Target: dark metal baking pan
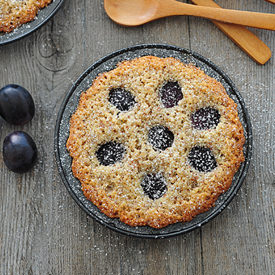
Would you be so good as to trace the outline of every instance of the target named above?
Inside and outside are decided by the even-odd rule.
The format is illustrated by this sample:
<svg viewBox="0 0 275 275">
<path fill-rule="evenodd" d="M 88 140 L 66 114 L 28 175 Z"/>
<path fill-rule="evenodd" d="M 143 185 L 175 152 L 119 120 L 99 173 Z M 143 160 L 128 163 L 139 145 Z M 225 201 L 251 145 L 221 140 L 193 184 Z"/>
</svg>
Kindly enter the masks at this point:
<svg viewBox="0 0 275 275">
<path fill-rule="evenodd" d="M 154 45 L 140 45 L 120 50 L 109 55 L 96 62 L 85 71 L 75 83 L 66 96 L 61 106 L 56 123 L 55 134 L 55 151 L 59 172 L 64 183 L 68 191 L 80 207 L 89 215 L 102 224 L 118 232 L 133 236 L 147 238 L 161 238 L 175 236 L 190 231 L 199 227 L 206 223 L 219 214 L 230 202 L 236 194 L 246 176 L 250 161 L 252 152 L 252 132 L 250 119 L 243 100 L 240 94 L 235 86 L 226 74 L 209 60 L 196 53 L 186 49 L 168 45 Z M 180 60 L 185 63 L 191 63 L 202 69 L 205 73 L 221 82 L 225 88 L 229 96 L 237 103 L 240 120 L 241 120 L 246 138 L 244 149 L 245 160 L 236 174 L 229 190 L 220 196 L 216 202 L 215 206 L 208 211 L 197 216 L 191 222 L 173 224 L 161 229 L 155 229 L 147 226 L 133 227 L 127 225 L 123 223 L 118 219 L 112 219 L 101 213 L 99 209 L 88 200 L 86 199 L 81 190 L 80 182 L 73 176 L 71 168 L 71 159 L 65 145 L 69 135 L 69 125 L 70 117 L 76 110 L 81 92 L 86 91 L 98 74 L 104 72 L 114 69 L 118 62 L 146 55 L 151 55 L 161 57 L 173 57 Z"/>
<path fill-rule="evenodd" d="M 3 45 L 17 40 L 24 37 L 33 32 L 39 28 L 49 20 L 58 10 L 62 4 L 64 0 L 53 0 L 53 2 L 46 7 L 40 10 L 34 20 L 30 22 L 24 24 L 9 33 L 1 33 L 0 31 L 0 45 Z"/>
</svg>

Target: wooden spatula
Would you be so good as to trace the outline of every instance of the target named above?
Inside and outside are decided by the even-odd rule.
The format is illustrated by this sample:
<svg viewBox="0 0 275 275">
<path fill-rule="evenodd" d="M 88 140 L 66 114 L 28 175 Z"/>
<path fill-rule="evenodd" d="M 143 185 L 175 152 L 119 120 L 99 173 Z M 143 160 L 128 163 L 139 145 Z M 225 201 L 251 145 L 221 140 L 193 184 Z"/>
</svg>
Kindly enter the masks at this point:
<svg viewBox="0 0 275 275">
<path fill-rule="evenodd" d="M 231 24 L 218 22 L 213 20 L 212 22 L 221 30 L 235 43 L 254 60 L 258 63 L 264 65 L 271 57 L 272 53 L 268 46 L 262 41 L 254 34 L 246 28 L 242 26 Z M 198 5 L 204 6 L 208 6 L 220 8 L 221 7 L 212 0 L 192 0 L 192 2 Z M 268 0 L 271 2 L 275 3 L 275 0 Z"/>
<path fill-rule="evenodd" d="M 271 3 L 275 4 L 275 0 L 265 0 Z"/>
</svg>

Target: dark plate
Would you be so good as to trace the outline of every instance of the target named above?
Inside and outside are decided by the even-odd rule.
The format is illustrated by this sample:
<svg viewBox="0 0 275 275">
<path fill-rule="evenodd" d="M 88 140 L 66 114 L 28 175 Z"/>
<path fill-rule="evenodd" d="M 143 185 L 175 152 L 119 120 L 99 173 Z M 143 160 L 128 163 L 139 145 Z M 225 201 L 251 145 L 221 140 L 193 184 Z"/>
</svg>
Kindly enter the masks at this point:
<svg viewBox="0 0 275 275">
<path fill-rule="evenodd" d="M 93 64 L 76 82 L 66 96 L 63 102 L 57 118 L 55 133 L 55 148 L 56 158 L 60 174 L 65 185 L 71 195 L 80 207 L 89 215 L 102 224 L 114 230 L 124 234 L 138 237 L 153 238 L 161 238 L 173 236 L 187 232 L 199 227 L 218 215 L 229 203 L 235 195 L 240 187 L 247 173 L 252 152 L 252 135 L 250 119 L 241 96 L 232 81 L 216 66 L 210 61 L 198 54 L 185 49 L 167 45 L 140 45 L 121 50 L 107 56 Z M 230 189 L 219 197 L 215 206 L 208 211 L 195 217 L 192 221 L 184 223 L 177 223 L 161 229 L 154 229 L 146 226 L 140 227 L 131 227 L 123 223 L 118 219 L 112 219 L 100 212 L 98 208 L 85 198 L 81 190 L 80 182 L 73 176 L 71 168 L 71 159 L 65 145 L 69 135 L 69 123 L 71 115 L 75 112 L 81 92 L 87 90 L 91 85 L 96 76 L 100 73 L 114 69 L 117 63 L 121 61 L 131 59 L 146 55 L 152 55 L 160 57 L 174 57 L 186 63 L 192 63 L 201 68 L 207 74 L 221 82 L 224 86 L 229 96 L 237 103 L 240 119 L 244 128 L 244 132 L 246 137 L 246 141 L 244 148 L 245 161 L 236 174 Z"/>
<path fill-rule="evenodd" d="M 17 28 L 13 31 L 9 33 L 0 33 L 0 45 L 3 45 L 17 40 L 26 36 L 36 30 L 40 27 L 45 23 L 55 14 L 62 4 L 64 0 L 53 0 L 53 2 L 46 7 L 40 10 L 34 20 L 23 25 Z"/>
</svg>

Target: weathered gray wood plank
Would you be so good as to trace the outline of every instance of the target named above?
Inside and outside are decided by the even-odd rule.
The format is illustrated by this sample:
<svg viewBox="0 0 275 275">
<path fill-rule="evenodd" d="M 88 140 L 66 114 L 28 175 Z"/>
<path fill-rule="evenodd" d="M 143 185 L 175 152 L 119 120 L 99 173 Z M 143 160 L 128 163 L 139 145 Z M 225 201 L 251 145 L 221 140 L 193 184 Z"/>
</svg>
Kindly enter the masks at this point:
<svg viewBox="0 0 275 275">
<path fill-rule="evenodd" d="M 0 144 L 8 133 L 16 129 L 30 133 L 36 141 L 39 151 L 39 161 L 32 172 L 22 175 L 15 175 L 7 170 L 0 155 L 0 274 L 160 274 L 271 274 L 275 273 L 274 228 L 275 140 L 275 126 L 274 59 L 264 66 L 257 65 L 252 61 L 216 28 L 206 20 L 186 17 L 166 18 L 137 28 L 127 28 L 119 26 L 110 21 L 103 11 L 103 1 L 75 0 L 66 0 L 61 10 L 48 23 L 35 33 L 17 42 L 0 48 L 0 86 L 10 83 L 18 83 L 31 91 L 36 104 L 36 114 L 34 120 L 23 127 L 13 127 L 0 120 Z M 93 221 L 77 206 L 64 187 L 56 168 L 53 149 L 53 139 L 56 116 L 63 98 L 73 82 L 90 64 L 108 53 L 127 46 L 142 43 L 166 43 L 192 49 L 209 58 L 226 72 L 236 84 L 244 98 L 252 119 L 254 131 L 254 155 L 247 179 L 238 195 L 224 212 L 204 227 L 188 234 L 165 240 L 142 240 L 120 235 Z M 229 8 L 246 9 L 275 13 L 275 7 L 262 0 L 250 0 L 234 1 L 218 0 L 219 5 Z M 275 41 L 274 33 L 261 30 L 255 31 L 274 51 Z"/>
</svg>

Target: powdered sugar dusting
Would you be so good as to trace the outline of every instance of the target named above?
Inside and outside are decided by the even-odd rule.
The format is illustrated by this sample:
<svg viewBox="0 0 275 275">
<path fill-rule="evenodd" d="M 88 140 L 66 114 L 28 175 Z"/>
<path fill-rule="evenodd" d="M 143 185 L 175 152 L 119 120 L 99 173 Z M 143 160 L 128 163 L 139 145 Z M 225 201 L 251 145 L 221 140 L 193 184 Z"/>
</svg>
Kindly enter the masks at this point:
<svg viewBox="0 0 275 275">
<path fill-rule="evenodd" d="M 174 134 L 166 127 L 160 125 L 156 125 L 158 126 L 155 126 L 149 130 L 148 139 L 149 143 L 153 146 L 154 149 L 159 150 L 164 150 L 172 146 L 174 139 Z"/>
<path fill-rule="evenodd" d="M 133 49 L 113 55 L 103 61 L 92 67 L 86 75 L 79 81 L 72 91 L 73 92 L 69 97 L 64 110 L 61 115 L 60 123 L 56 139 L 56 146 L 60 160 L 60 168 L 68 187 L 77 198 L 78 203 L 90 214 L 102 223 L 116 229 L 129 234 L 142 234 L 147 237 L 154 236 L 161 237 L 167 234 L 173 234 L 177 232 L 189 231 L 192 227 L 201 225 L 207 219 L 214 214 L 219 212 L 225 207 L 224 202 L 233 195 L 240 184 L 240 180 L 244 173 L 247 163 L 243 163 L 239 171 L 234 178 L 234 182 L 229 190 L 217 200 L 216 205 L 209 211 L 194 218 L 191 222 L 182 224 L 174 224 L 162 229 L 156 229 L 145 227 L 130 227 L 122 223 L 116 219 L 111 219 L 103 214 L 90 202 L 85 198 L 80 188 L 80 184 L 73 176 L 71 170 L 71 159 L 66 149 L 66 143 L 69 132 L 69 121 L 71 116 L 77 107 L 80 94 L 90 86 L 94 78 L 100 73 L 113 69 L 118 62 L 131 59 L 142 56 L 149 55 L 153 55 L 161 57 L 173 57 L 187 63 L 191 63 L 199 67 L 209 75 L 220 81 L 224 86 L 227 92 L 235 101 L 238 105 L 239 115 L 244 128 L 247 139 L 244 150 L 246 157 L 250 157 L 250 145 L 251 138 L 249 135 L 250 131 L 247 125 L 247 118 L 242 100 L 239 95 L 235 92 L 235 88 L 229 79 L 215 69 L 212 64 L 206 62 L 201 58 L 193 55 L 189 52 L 163 46 L 157 47 L 143 47 Z"/>
<path fill-rule="evenodd" d="M 218 111 L 216 109 L 209 107 L 206 108 L 202 108 L 193 113 L 191 118 L 192 120 L 192 124 L 194 128 L 200 130 L 204 130 L 214 128 L 217 126 L 220 120 L 220 115 Z"/>
<path fill-rule="evenodd" d="M 50 5 L 39 11 L 37 15 L 34 19 L 33 21 L 26 23 L 10 32 L 11 33 L 4 33 L 0 32 L 0 45 L 12 42 L 13 41 L 21 38 L 29 34 L 38 28 L 43 24 L 53 15 L 54 15 L 63 2 L 63 0 L 53 0 Z"/>
<path fill-rule="evenodd" d="M 143 189 L 145 194 L 148 195 L 149 198 L 153 200 L 158 199 L 164 195 L 167 189 L 166 181 L 165 180 L 161 173 L 153 173 L 149 174 L 146 174 L 141 183 L 141 185 Z"/>
<path fill-rule="evenodd" d="M 189 153 L 188 158 L 191 165 L 192 166 L 197 170 L 201 172 L 209 172 L 217 167 L 217 164 L 214 156 L 209 148 L 202 147 L 196 146 L 197 147 L 193 147 Z"/>
</svg>

